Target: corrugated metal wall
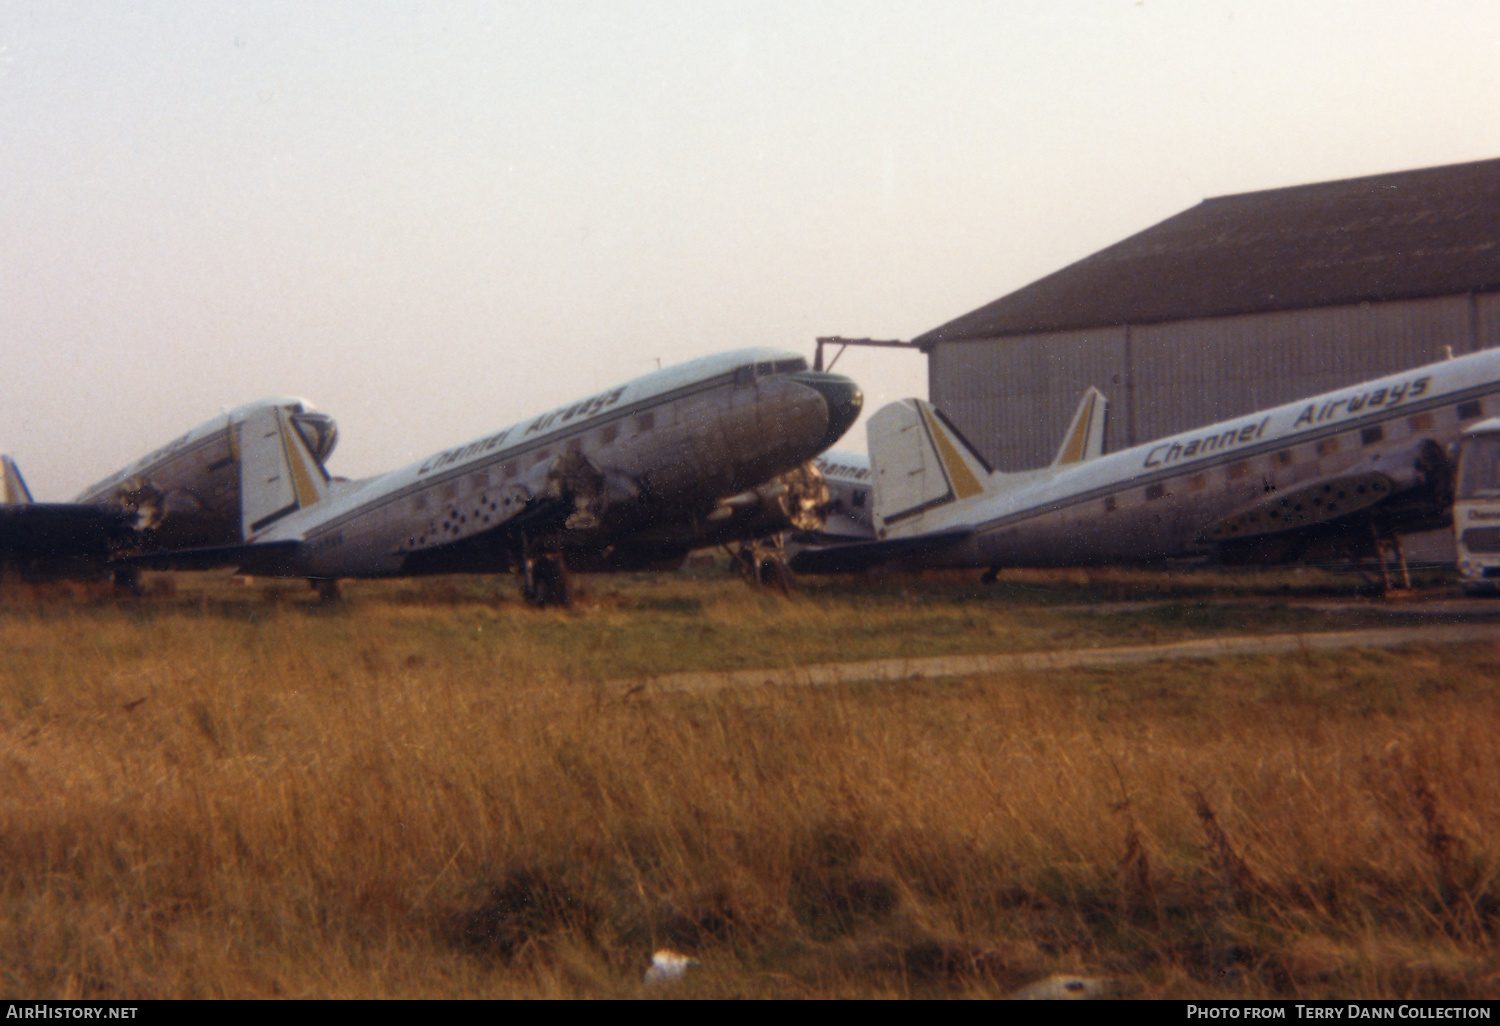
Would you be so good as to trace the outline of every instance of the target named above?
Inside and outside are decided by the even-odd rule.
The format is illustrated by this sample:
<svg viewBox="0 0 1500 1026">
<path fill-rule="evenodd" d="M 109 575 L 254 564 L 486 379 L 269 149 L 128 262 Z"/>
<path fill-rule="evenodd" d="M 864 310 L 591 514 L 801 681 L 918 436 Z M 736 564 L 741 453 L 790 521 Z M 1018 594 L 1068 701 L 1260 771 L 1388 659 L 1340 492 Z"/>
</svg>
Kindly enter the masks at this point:
<svg viewBox="0 0 1500 1026">
<path fill-rule="evenodd" d="M 929 365 L 931 397 L 996 467 L 1010 471 L 1048 464 L 1084 387 L 1094 383 L 1111 401 L 1108 449 L 1117 449 L 1440 359 L 1447 345 L 1457 354 L 1500 345 L 1500 295 L 1488 294 L 1279 312 L 1148 325 L 940 344 L 933 350 Z"/>
<path fill-rule="evenodd" d="M 1468 296 L 1359 305 L 1199 320 L 1138 327 L 1131 330 L 1135 390 L 1134 423 L 1136 439 L 1141 442 L 1441 359 L 1446 345 L 1459 354 L 1469 351 L 1471 310 Z"/>
<path fill-rule="evenodd" d="M 945 344 L 934 348 L 929 363 L 930 400 L 949 416 L 977 449 L 999 470 L 1019 470 L 1050 463 L 1085 388 L 1095 384 L 1111 399 L 1106 444 L 1111 450 L 1126 444 L 1122 401 L 1126 372 L 1124 328 L 1114 328 Z"/>
<path fill-rule="evenodd" d="M 1474 297 L 1476 328 L 1476 340 L 1475 349 L 1492 348 L 1500 346 L 1500 293 L 1488 293 Z"/>
</svg>

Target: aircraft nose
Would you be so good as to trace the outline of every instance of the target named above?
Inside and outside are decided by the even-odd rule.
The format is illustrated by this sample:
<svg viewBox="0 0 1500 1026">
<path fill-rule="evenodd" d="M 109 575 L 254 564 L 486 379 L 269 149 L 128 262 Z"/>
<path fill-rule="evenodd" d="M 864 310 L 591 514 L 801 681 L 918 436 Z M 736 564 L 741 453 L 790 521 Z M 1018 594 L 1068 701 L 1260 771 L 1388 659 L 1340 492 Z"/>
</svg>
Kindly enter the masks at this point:
<svg viewBox="0 0 1500 1026">
<path fill-rule="evenodd" d="M 828 430 L 819 445 L 819 451 L 830 447 L 845 433 L 858 417 L 863 405 L 863 393 L 854 381 L 842 375 L 818 371 L 806 371 L 792 375 L 792 379 L 817 391 L 823 396 L 828 410 Z"/>
</svg>

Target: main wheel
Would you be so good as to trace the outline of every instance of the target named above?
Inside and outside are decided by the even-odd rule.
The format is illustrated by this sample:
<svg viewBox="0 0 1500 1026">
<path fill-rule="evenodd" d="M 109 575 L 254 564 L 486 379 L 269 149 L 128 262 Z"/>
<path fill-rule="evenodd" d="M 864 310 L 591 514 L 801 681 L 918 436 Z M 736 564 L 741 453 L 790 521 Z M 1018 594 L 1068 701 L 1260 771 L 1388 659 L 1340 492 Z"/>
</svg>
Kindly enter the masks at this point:
<svg viewBox="0 0 1500 1026">
<path fill-rule="evenodd" d="M 786 596 L 790 596 L 792 581 L 792 573 L 786 561 L 777 554 L 762 556 L 757 569 L 757 580 L 763 586 L 775 588 Z"/>
<path fill-rule="evenodd" d="M 538 608 L 550 606 L 565 606 L 569 604 L 568 584 L 565 570 L 558 559 L 541 557 L 530 561 L 523 584 L 523 595 L 530 604 Z"/>
</svg>

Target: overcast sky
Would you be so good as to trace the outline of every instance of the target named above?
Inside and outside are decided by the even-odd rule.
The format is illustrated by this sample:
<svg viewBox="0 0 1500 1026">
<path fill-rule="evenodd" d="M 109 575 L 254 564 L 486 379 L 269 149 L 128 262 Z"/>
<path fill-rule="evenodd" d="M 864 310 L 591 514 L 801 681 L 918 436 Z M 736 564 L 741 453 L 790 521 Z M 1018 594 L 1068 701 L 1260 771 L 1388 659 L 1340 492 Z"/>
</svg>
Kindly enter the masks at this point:
<svg viewBox="0 0 1500 1026">
<path fill-rule="evenodd" d="M 765 344 L 810 353 L 818 334 L 910 338 L 1213 195 L 1500 156 L 1500 4 L 1489 2 L 1068 2 L 837 2 L 233 3 L 0 3 L 0 448 L 16 456 L 39 498 L 61 499 L 219 411 L 268 394 L 301 394 L 338 418 L 342 438 L 331 469 L 354 477 L 375 473 L 670 362 L 729 348 Z M 909 354 L 851 350 L 839 365 L 867 388 L 867 408 L 926 389 L 924 361 Z"/>
</svg>

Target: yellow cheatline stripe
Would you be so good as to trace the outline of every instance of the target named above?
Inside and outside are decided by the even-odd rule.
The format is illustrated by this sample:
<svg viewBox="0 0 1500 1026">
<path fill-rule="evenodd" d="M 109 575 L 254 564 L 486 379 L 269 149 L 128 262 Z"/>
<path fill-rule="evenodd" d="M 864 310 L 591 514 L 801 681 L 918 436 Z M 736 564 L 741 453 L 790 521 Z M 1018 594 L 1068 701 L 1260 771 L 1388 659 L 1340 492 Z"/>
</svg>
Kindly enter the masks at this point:
<svg viewBox="0 0 1500 1026">
<path fill-rule="evenodd" d="M 925 407 L 919 407 L 944 465 L 957 498 L 965 499 L 982 493 L 983 487 L 962 458 L 956 447 Z"/>
<path fill-rule="evenodd" d="M 1069 438 L 1062 458 L 1060 462 L 1064 464 L 1076 463 L 1082 460 L 1092 425 L 1092 416 L 1095 399 L 1091 393 L 1073 433 Z"/>
<path fill-rule="evenodd" d="M 32 498 L 25 487 L 16 464 L 9 456 L 0 457 L 0 502 L 7 504 L 26 504 L 32 502 Z"/>
<path fill-rule="evenodd" d="M 291 471 L 298 506 L 304 508 L 317 502 L 320 496 L 302 459 L 300 450 L 291 437 L 280 410 L 277 410 L 277 423 L 288 465 Z"/>
</svg>

